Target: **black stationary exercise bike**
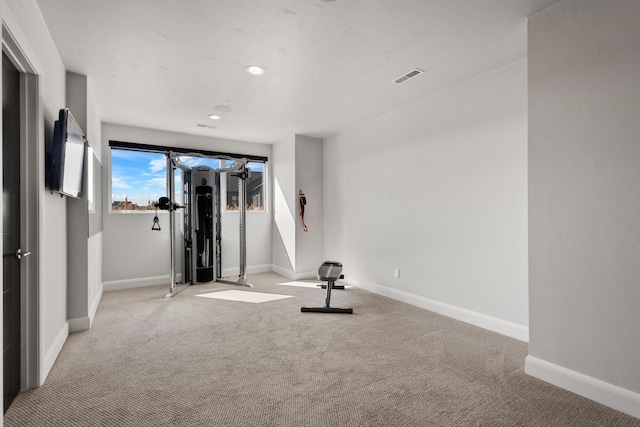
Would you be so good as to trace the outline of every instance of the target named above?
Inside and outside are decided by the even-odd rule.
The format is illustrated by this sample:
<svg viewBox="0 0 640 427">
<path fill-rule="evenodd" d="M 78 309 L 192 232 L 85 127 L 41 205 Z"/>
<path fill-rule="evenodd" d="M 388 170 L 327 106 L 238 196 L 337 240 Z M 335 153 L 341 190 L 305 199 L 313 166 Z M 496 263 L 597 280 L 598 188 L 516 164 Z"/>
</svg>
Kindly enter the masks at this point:
<svg viewBox="0 0 640 427">
<path fill-rule="evenodd" d="M 331 291 L 335 286 L 335 281 L 345 276 L 341 276 L 342 269 L 342 265 L 340 262 L 330 261 L 326 261 L 319 267 L 318 274 L 319 279 L 327 282 L 326 288 L 327 290 L 326 298 L 324 307 L 301 307 L 301 312 L 335 313 L 349 314 L 353 314 L 353 308 L 335 308 L 330 306 Z"/>
</svg>

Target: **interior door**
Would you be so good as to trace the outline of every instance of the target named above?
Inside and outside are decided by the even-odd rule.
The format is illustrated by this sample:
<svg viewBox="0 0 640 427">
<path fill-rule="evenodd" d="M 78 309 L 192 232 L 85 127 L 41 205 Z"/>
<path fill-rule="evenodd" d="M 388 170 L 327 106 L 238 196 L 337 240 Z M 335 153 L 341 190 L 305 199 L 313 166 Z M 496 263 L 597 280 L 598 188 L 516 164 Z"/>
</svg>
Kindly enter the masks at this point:
<svg viewBox="0 0 640 427">
<path fill-rule="evenodd" d="M 3 53 L 2 68 L 2 87 L 3 109 L 2 115 L 3 131 L 2 155 L 3 161 L 3 324 L 3 339 L 4 413 L 20 390 L 20 379 L 21 375 L 20 362 L 20 341 L 21 337 L 20 324 L 21 281 L 20 270 L 20 257 L 19 253 L 21 240 L 20 209 L 20 76 L 18 71 Z"/>
</svg>

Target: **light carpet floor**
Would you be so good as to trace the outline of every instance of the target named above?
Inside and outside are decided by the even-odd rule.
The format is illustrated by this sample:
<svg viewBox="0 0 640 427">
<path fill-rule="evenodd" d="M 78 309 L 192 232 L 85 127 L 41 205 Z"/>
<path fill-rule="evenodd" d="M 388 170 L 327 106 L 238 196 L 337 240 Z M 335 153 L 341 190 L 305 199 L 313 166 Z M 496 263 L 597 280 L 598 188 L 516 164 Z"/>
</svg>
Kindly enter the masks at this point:
<svg viewBox="0 0 640 427">
<path fill-rule="evenodd" d="M 167 285 L 104 293 L 92 330 L 70 335 L 43 387 L 20 394 L 4 417 L 5 426 L 297 426 L 381 426 L 640 426 L 639 420 L 525 375 L 523 367 L 527 344 L 355 288 L 332 292 L 332 305 L 354 307 L 354 315 L 301 313 L 301 305 L 323 305 L 325 290 L 276 284 L 288 280 L 271 272 L 248 277 L 255 287 L 250 289 L 221 284 L 191 286 L 170 300 L 163 300 Z M 253 303 L 194 297 L 198 294 L 234 289 L 294 296 L 264 303 Z"/>
</svg>

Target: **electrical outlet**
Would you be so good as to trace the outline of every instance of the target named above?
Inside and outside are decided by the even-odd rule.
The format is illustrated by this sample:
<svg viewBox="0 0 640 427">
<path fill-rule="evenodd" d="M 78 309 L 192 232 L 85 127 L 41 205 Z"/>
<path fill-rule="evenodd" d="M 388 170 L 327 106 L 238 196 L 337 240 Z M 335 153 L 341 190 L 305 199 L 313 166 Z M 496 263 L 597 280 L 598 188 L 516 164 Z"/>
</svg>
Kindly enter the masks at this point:
<svg viewBox="0 0 640 427">
<path fill-rule="evenodd" d="M 394 271 L 394 278 L 400 278 L 400 270 L 399 268 L 395 268 Z"/>
</svg>

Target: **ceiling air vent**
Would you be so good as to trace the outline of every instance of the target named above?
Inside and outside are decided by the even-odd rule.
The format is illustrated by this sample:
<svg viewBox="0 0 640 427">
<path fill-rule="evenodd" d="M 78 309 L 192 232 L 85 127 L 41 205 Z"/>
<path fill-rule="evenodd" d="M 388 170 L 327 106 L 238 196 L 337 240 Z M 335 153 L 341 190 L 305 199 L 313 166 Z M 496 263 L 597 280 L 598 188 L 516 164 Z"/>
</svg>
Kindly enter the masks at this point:
<svg viewBox="0 0 640 427">
<path fill-rule="evenodd" d="M 416 68 L 392 81 L 395 82 L 393 83 L 399 84 L 403 83 L 408 80 L 413 78 L 423 73 L 425 71 Z"/>
<path fill-rule="evenodd" d="M 197 126 L 200 127 L 213 129 L 217 129 L 217 126 L 210 125 L 198 123 Z"/>
</svg>

